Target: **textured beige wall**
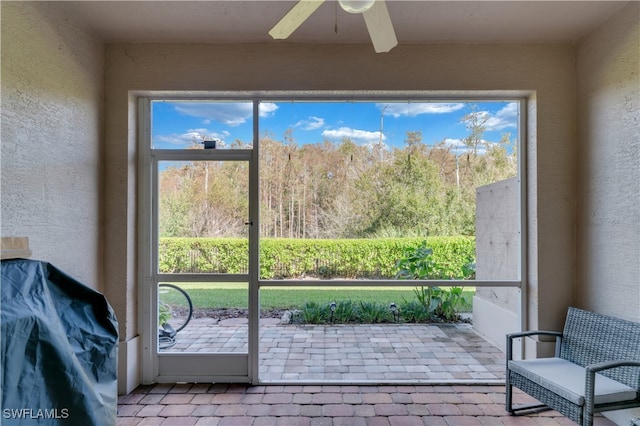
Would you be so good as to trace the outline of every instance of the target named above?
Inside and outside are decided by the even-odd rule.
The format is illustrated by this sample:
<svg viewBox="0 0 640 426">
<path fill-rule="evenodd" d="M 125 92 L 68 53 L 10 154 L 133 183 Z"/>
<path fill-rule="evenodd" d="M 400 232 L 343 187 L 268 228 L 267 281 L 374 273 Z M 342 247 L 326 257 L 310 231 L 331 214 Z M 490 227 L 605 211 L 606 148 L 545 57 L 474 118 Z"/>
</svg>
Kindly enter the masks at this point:
<svg viewBox="0 0 640 426">
<path fill-rule="evenodd" d="M 106 61 L 106 153 L 105 184 L 106 244 L 105 251 L 107 289 L 121 319 L 121 335 L 128 339 L 137 334 L 135 311 L 136 282 L 134 253 L 136 233 L 136 181 L 135 120 L 130 111 L 134 94 L 152 90 L 173 91 L 348 90 L 478 90 L 487 91 L 518 90 L 535 92 L 529 105 L 533 108 L 529 134 L 537 139 L 530 146 L 528 162 L 532 165 L 529 196 L 530 274 L 530 299 L 535 303 L 529 318 L 531 328 L 560 328 L 568 305 L 573 303 L 575 234 L 575 55 L 572 46 L 518 45 L 445 45 L 399 46 L 389 53 L 381 55 L 374 54 L 368 45 L 293 45 L 282 44 L 213 45 L 120 44 L 108 46 Z"/>
<path fill-rule="evenodd" d="M 27 236 L 29 240 L 33 258 L 49 261 L 77 279 L 94 288 L 101 288 L 101 140 L 103 118 L 104 47 L 82 28 L 67 19 L 56 5 L 43 2 L 3 2 L 1 6 L 1 100 L 2 104 L 1 129 L 1 236 Z"/>
<path fill-rule="evenodd" d="M 579 178 L 577 220 L 577 303 L 584 308 L 640 322 L 640 2 L 631 3 L 611 18 L 599 29 L 580 41 L 577 48 L 578 142 L 578 174 Z"/>
</svg>

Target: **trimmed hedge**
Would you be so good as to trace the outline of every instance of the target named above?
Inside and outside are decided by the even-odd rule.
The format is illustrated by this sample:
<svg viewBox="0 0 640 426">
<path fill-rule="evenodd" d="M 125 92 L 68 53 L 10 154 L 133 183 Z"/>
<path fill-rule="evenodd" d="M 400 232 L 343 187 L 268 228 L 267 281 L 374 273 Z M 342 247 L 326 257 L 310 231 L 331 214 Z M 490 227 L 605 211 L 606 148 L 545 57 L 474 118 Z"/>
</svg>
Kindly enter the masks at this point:
<svg viewBox="0 0 640 426">
<path fill-rule="evenodd" d="M 345 239 L 286 239 L 262 238 L 260 249 L 260 277 L 266 279 L 293 279 L 308 276 L 315 276 L 323 278 L 393 278 L 397 271 L 395 266 L 397 261 L 405 256 L 406 252 L 419 246 L 426 239 L 422 238 Z M 160 272 L 167 273 L 203 272 L 214 273 L 246 273 L 248 265 L 248 244 L 245 238 L 160 238 L 159 263 Z M 475 238 L 471 237 L 457 236 L 455 237 L 427 237 L 427 244 L 433 251 L 433 260 L 439 264 L 458 271 L 471 259 L 475 258 Z"/>
</svg>

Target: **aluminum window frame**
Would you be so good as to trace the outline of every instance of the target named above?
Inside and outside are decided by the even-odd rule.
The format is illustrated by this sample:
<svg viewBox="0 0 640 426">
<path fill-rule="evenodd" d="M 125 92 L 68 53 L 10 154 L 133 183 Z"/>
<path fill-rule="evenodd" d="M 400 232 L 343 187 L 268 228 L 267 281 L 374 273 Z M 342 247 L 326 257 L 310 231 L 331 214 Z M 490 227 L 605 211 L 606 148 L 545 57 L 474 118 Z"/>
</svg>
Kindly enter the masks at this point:
<svg viewBox="0 0 640 426">
<path fill-rule="evenodd" d="M 148 290 L 156 278 L 174 281 L 206 281 L 208 274 L 161 274 L 152 268 L 157 265 L 157 228 L 157 199 L 152 199 L 151 182 L 157 182 L 157 167 L 152 167 L 157 161 L 186 160 L 249 160 L 249 220 L 253 223 L 249 230 L 249 274 L 218 276 L 224 281 L 247 281 L 249 285 L 249 379 L 251 383 L 259 383 L 259 296 L 261 288 L 299 286 L 320 287 L 329 285 L 333 287 L 363 287 L 390 286 L 399 287 L 434 286 L 514 287 L 519 289 L 519 330 L 526 329 L 528 303 L 527 298 L 527 216 L 527 165 L 528 105 L 532 94 L 525 91 L 450 91 L 446 92 L 414 91 L 286 91 L 241 92 L 151 92 L 139 94 L 137 105 L 138 133 L 138 204 L 139 213 L 137 222 L 139 231 L 138 247 L 139 259 L 139 320 L 143 336 L 142 373 L 143 383 L 148 383 L 150 377 L 157 376 L 158 362 L 153 356 L 154 326 L 155 316 L 153 307 L 157 306 L 157 294 Z M 259 197 L 260 166 L 259 161 L 260 146 L 259 141 L 260 103 L 269 101 L 322 102 L 394 102 L 509 101 L 518 102 L 519 110 L 518 137 L 517 143 L 518 221 L 519 244 L 518 279 L 512 280 L 324 280 L 315 281 L 262 279 L 259 275 L 260 214 Z M 253 102 L 253 149 L 213 150 L 173 150 L 153 149 L 151 143 L 151 102 L 160 101 L 180 101 L 199 100 Z"/>
</svg>

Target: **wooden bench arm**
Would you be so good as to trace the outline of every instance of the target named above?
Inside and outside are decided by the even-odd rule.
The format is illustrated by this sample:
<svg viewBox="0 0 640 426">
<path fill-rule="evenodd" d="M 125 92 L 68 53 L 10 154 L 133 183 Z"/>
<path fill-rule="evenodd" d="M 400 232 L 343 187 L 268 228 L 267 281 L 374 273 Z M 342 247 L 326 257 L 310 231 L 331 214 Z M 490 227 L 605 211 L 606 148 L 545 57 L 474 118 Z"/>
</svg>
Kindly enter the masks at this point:
<svg viewBox="0 0 640 426">
<path fill-rule="evenodd" d="M 559 353 L 560 344 L 563 334 L 564 333 L 556 331 L 540 330 L 529 330 L 531 331 L 526 331 L 507 334 L 507 346 L 506 344 L 507 352 L 507 361 L 512 360 L 513 350 L 512 351 L 513 344 L 513 340 L 517 338 L 525 337 L 529 336 L 538 335 L 552 336 L 556 337 L 556 357 Z"/>
</svg>

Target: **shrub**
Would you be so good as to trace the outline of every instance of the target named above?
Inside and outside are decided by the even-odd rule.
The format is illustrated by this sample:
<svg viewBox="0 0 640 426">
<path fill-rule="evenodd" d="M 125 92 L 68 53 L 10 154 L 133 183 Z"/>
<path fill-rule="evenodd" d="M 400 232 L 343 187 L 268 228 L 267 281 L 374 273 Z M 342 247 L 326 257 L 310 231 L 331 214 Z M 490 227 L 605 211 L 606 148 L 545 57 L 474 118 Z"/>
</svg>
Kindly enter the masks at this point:
<svg viewBox="0 0 640 426">
<path fill-rule="evenodd" d="M 317 276 L 323 278 L 391 278 L 397 275 L 399 262 L 424 241 L 424 238 L 341 239 L 331 240 L 279 239 L 267 238 L 260 241 L 260 277 L 264 279 L 293 279 L 308 276 Z M 246 273 L 248 265 L 248 247 L 246 239 L 236 238 L 161 238 L 159 246 L 159 270 L 164 273 L 204 272 L 215 273 Z M 427 239 L 437 271 L 432 272 L 440 277 L 454 278 L 475 255 L 475 240 L 471 237 L 432 237 Z"/>
<path fill-rule="evenodd" d="M 357 318 L 358 313 L 356 305 L 350 300 L 342 301 L 334 302 L 329 305 L 330 313 L 330 319 L 332 323 L 346 323 L 355 322 Z M 333 305 L 335 310 L 331 311 L 332 305 Z"/>
<path fill-rule="evenodd" d="M 374 302 L 360 302 L 359 309 L 359 322 L 368 324 L 383 323 L 389 323 L 394 321 L 392 313 L 389 306 Z"/>
<path fill-rule="evenodd" d="M 329 316 L 329 309 L 328 305 L 323 305 L 316 302 L 306 302 L 303 306 L 300 312 L 302 322 L 309 324 L 325 324 Z"/>
<path fill-rule="evenodd" d="M 417 323 L 422 323 L 430 321 L 432 318 L 432 311 L 430 310 L 417 300 L 413 300 L 411 301 L 405 301 L 401 304 L 400 311 L 400 316 L 404 322 Z"/>
</svg>

